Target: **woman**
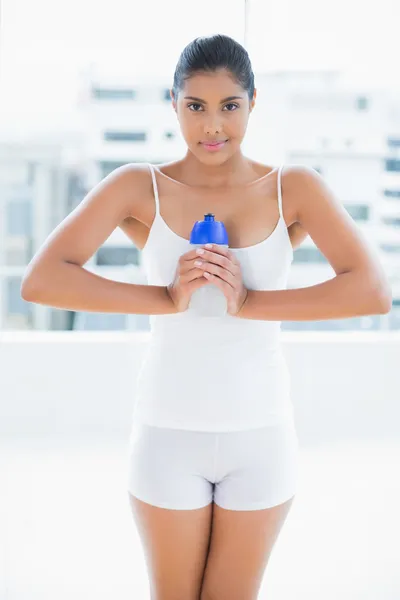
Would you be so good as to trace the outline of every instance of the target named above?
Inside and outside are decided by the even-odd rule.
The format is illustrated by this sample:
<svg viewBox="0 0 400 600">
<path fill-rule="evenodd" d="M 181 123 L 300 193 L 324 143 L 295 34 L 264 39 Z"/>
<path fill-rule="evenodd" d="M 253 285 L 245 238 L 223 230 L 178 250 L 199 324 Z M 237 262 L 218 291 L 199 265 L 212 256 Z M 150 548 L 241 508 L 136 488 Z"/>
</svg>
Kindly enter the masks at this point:
<svg viewBox="0 0 400 600">
<path fill-rule="evenodd" d="M 72 310 L 145 314 L 151 315 L 151 340 L 138 380 L 129 459 L 129 499 L 146 555 L 152 600 L 254 600 L 257 596 L 271 551 L 292 505 L 297 485 L 297 442 L 290 391 L 290 381 L 279 338 L 281 320 L 320 320 L 389 312 L 392 297 L 383 270 L 345 210 L 314 169 L 292 165 L 276 168 L 244 157 L 240 148 L 256 98 L 253 72 L 247 52 L 239 43 L 223 34 L 195 39 L 183 50 L 175 71 L 171 98 L 187 148 L 184 158 L 164 165 L 129 164 L 117 169 L 92 189 L 77 208 L 55 229 L 28 267 L 21 291 L 26 300 Z M 110 281 L 84 270 L 83 266 L 118 225 L 142 251 L 149 285 L 134 285 Z M 334 279 L 303 289 L 285 289 L 294 249 L 308 233 L 336 271 Z M 188 243 L 192 225 L 210 211 L 227 226 L 230 249 L 214 246 L 199 253 Z M 223 317 L 211 318 L 195 317 L 187 308 L 193 291 L 214 282 L 227 298 L 228 313 Z"/>
</svg>

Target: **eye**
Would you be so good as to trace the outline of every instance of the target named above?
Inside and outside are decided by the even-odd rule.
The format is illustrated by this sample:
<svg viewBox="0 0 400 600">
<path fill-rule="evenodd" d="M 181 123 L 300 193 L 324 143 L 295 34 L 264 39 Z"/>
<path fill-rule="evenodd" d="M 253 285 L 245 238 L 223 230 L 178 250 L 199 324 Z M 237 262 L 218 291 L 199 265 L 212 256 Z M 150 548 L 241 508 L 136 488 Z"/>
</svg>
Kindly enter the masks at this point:
<svg viewBox="0 0 400 600">
<path fill-rule="evenodd" d="M 192 106 L 200 106 L 201 108 L 201 105 L 197 103 L 191 103 L 187 105 L 189 109 Z M 200 111 L 194 110 L 191 112 L 198 112 Z"/>
<path fill-rule="evenodd" d="M 193 110 L 191 107 L 198 107 L 202 108 L 202 106 L 198 103 L 190 103 L 186 106 L 193 112 L 199 112 L 201 111 L 193 108 Z M 225 105 L 224 109 L 228 107 L 235 107 L 232 109 L 228 109 L 228 112 L 232 112 L 240 107 L 238 104 L 234 103 L 229 103 Z"/>
<path fill-rule="evenodd" d="M 232 106 L 236 108 L 234 109 L 239 108 L 239 105 L 235 103 L 230 103 L 226 105 L 225 105 L 224 109 L 225 108 L 229 106 Z M 230 112 L 234 112 L 231 110 L 227 111 Z"/>
</svg>

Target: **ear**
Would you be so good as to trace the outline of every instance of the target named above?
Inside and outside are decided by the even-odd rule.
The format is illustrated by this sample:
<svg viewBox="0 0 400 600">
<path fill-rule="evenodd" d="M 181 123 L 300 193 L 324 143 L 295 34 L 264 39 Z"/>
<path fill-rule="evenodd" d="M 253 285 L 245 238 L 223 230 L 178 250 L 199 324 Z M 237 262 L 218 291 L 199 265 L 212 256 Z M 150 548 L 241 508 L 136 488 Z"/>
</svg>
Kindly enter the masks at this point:
<svg viewBox="0 0 400 600">
<path fill-rule="evenodd" d="M 249 107 L 249 112 L 251 113 L 255 105 L 255 102 L 257 94 L 257 90 L 255 88 L 254 90 L 253 99 L 251 101 Z"/>
<path fill-rule="evenodd" d="M 177 108 L 175 99 L 174 94 L 172 89 L 170 89 L 170 95 L 172 103 L 173 110 L 176 112 L 176 108 Z"/>
</svg>

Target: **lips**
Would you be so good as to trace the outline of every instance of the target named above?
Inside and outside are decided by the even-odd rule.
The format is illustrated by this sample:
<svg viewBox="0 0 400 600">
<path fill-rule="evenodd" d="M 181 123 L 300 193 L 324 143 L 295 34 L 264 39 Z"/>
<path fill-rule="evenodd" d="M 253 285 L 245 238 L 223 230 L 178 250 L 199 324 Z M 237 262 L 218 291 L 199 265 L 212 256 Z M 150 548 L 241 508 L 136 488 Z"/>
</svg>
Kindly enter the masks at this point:
<svg viewBox="0 0 400 600">
<path fill-rule="evenodd" d="M 209 146 L 222 144 L 229 140 L 225 139 L 223 140 L 217 140 L 201 142 L 204 145 L 209 145 Z"/>
<path fill-rule="evenodd" d="M 208 151 L 216 151 L 222 148 L 228 140 L 224 140 L 220 141 L 200 142 L 204 149 Z"/>
</svg>

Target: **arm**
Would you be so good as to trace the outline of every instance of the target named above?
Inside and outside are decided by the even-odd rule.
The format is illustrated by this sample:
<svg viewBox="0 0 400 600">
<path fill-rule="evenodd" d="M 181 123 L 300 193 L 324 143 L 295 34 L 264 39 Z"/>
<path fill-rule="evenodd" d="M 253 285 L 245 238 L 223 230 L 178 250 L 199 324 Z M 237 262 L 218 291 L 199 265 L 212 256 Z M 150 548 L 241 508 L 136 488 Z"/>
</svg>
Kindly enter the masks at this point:
<svg viewBox="0 0 400 600">
<path fill-rule="evenodd" d="M 247 299 L 237 317 L 242 318 L 268 320 L 291 320 L 304 321 L 346 318 L 357 316 L 388 313 L 391 309 L 392 297 L 389 283 L 378 259 L 345 209 L 316 171 L 303 166 L 285 167 L 285 175 L 281 181 L 285 183 L 284 196 L 292 199 L 293 204 L 297 209 L 297 220 L 328 260 L 337 275 L 333 279 L 308 287 L 295 289 L 266 291 L 249 290 Z"/>
<path fill-rule="evenodd" d="M 288 227 L 288 231 L 291 244 L 293 249 L 297 249 L 308 235 L 308 232 L 304 230 L 297 221 Z"/>
<path fill-rule="evenodd" d="M 144 314 L 167 314 L 177 312 L 164 286 L 138 285 L 113 281 L 90 272 L 83 266 L 123 220 L 135 212 L 135 203 L 147 193 L 149 176 L 140 165 L 128 164 L 116 169 L 94 187 L 81 202 L 50 234 L 28 265 L 21 286 L 21 295 L 26 301 L 65 309 L 81 311 Z"/>
</svg>

